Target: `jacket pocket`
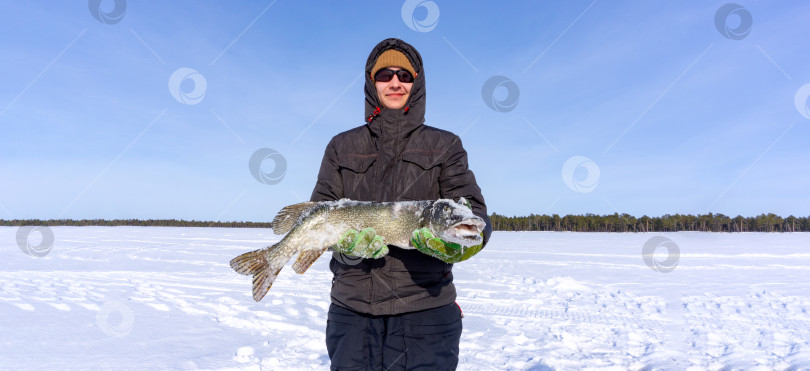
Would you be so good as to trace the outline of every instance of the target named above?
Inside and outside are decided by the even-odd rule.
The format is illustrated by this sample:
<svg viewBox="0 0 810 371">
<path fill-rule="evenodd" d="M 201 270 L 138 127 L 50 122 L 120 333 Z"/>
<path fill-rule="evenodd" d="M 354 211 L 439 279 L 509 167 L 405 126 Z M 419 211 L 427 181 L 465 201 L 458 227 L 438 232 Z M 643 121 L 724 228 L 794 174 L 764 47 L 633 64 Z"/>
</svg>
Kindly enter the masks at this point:
<svg viewBox="0 0 810 371">
<path fill-rule="evenodd" d="M 372 187 L 374 180 L 372 174 L 368 171 L 377 158 L 376 154 L 361 155 L 349 154 L 338 157 L 338 164 L 342 180 L 343 190 L 343 197 L 356 200 L 361 200 L 368 199 L 373 194 Z"/>
<path fill-rule="evenodd" d="M 438 161 L 440 153 L 433 151 L 411 150 L 405 151 L 402 155 L 402 160 L 404 169 L 402 182 L 400 182 L 401 190 L 401 198 L 407 200 L 431 200 L 439 198 L 439 176 L 441 169 L 440 162 Z"/>
</svg>

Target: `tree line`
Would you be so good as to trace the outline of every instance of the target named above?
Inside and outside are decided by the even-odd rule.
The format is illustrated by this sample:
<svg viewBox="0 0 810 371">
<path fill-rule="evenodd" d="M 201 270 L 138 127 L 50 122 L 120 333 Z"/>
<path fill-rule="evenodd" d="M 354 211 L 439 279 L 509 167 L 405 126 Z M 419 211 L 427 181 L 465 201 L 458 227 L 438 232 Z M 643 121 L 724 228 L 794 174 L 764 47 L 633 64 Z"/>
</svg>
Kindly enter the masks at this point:
<svg viewBox="0 0 810 371">
<path fill-rule="evenodd" d="M 550 215 L 536 215 L 507 217 L 493 213 L 490 217 L 494 230 L 507 231 L 563 231 L 586 232 L 664 232 L 687 231 L 723 232 L 810 232 L 810 220 L 806 217 L 800 217 L 790 216 L 783 218 L 772 213 L 751 217 L 738 216 L 734 217 L 711 213 L 703 215 L 666 214 L 659 217 L 650 217 L 645 215 L 639 218 L 627 214 L 597 215 L 593 214 L 560 216 L 556 214 Z"/>
<path fill-rule="evenodd" d="M 722 214 L 688 215 L 676 214 L 672 215 L 668 214 L 658 217 L 649 217 L 645 215 L 639 218 L 627 214 L 597 215 L 593 214 L 577 215 L 536 215 L 507 217 L 493 212 L 490 217 L 494 231 L 562 231 L 585 232 L 664 232 L 687 231 L 722 232 L 810 232 L 810 221 L 808 217 L 800 217 L 790 216 L 783 218 L 772 213 L 751 217 L 737 216 L 733 218 Z M 33 219 L 24 219 L 4 220 L 0 219 L 0 226 L 134 226 L 195 227 L 252 228 L 271 228 L 271 222 L 232 221 L 228 222 L 167 219 L 117 219 L 113 220 L 99 219 L 51 219 L 47 220 Z"/>
<path fill-rule="evenodd" d="M 33 219 L 24 219 L 4 220 L 0 219 L 0 226 L 108 226 L 144 226 L 179 227 L 214 227 L 237 228 L 271 228 L 271 222 L 247 222 L 239 221 L 223 222 L 168 219 L 116 219 L 112 220 L 100 219 L 83 219 L 79 220 L 67 219 L 51 219 L 47 220 Z"/>
</svg>

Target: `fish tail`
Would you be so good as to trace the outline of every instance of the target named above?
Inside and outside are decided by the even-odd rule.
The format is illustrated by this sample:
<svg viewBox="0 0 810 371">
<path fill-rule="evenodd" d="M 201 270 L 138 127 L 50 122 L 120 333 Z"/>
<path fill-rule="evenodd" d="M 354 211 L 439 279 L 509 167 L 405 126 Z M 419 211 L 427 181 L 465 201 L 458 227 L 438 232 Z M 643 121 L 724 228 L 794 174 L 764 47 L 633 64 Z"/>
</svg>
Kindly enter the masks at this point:
<svg viewBox="0 0 810 371">
<path fill-rule="evenodd" d="M 280 271 L 286 262 L 286 260 L 281 262 L 274 257 L 268 258 L 268 255 L 276 255 L 272 253 L 279 250 L 277 245 L 269 247 L 270 254 L 267 253 L 267 249 L 263 249 L 250 252 L 240 255 L 230 261 L 230 267 L 240 274 L 253 276 L 253 298 L 257 303 L 266 295 Z"/>
</svg>

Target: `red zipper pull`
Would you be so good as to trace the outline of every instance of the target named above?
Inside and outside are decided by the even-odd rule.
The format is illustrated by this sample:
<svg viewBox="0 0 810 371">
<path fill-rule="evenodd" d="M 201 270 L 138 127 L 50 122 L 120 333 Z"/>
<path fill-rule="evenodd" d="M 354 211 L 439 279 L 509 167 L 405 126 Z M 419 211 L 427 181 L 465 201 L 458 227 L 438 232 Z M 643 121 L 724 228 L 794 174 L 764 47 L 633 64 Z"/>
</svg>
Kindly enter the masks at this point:
<svg viewBox="0 0 810 371">
<path fill-rule="evenodd" d="M 378 115 L 381 111 L 380 107 L 375 107 L 375 111 L 368 117 L 367 121 L 370 122 L 372 121 L 374 117 Z"/>
</svg>

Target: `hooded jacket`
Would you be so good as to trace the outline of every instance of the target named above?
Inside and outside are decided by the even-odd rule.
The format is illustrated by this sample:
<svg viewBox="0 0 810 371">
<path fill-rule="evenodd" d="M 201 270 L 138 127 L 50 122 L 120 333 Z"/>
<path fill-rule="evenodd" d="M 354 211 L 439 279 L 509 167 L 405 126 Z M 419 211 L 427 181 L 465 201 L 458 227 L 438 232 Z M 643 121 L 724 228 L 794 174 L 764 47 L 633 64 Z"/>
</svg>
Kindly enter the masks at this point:
<svg viewBox="0 0 810 371">
<path fill-rule="evenodd" d="M 327 145 L 311 201 L 329 201 L 344 198 L 361 201 L 386 202 L 390 201 L 452 199 L 464 197 L 470 201 L 474 213 L 485 220 L 484 246 L 488 241 L 492 229 L 485 203 L 472 171 L 468 169 L 467 155 L 458 136 L 450 132 L 425 125 L 425 76 L 421 56 L 412 46 L 399 39 L 390 38 L 380 42 L 369 55 L 365 69 L 365 124 L 336 135 Z M 334 274 L 330 299 L 337 305 L 359 312 L 375 315 L 392 315 L 434 308 L 454 302 L 456 297 L 451 265 L 412 249 L 407 250 L 389 244 L 389 254 L 383 258 L 347 261 L 337 252 L 333 253 L 330 268 Z M 388 49 L 396 49 L 407 56 L 417 74 L 404 109 L 388 109 L 382 107 L 370 74 L 378 56 Z"/>
</svg>

